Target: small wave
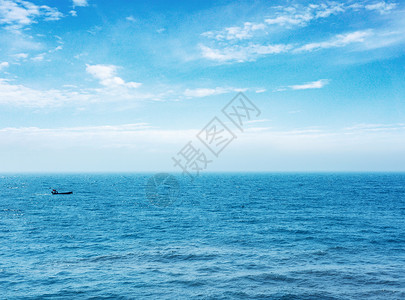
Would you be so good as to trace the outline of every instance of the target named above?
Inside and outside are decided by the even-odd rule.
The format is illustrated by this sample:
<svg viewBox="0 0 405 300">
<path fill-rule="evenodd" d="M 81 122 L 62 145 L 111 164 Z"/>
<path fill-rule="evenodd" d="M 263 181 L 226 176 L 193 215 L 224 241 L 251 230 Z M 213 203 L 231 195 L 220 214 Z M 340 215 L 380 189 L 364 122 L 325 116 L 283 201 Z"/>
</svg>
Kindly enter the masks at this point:
<svg viewBox="0 0 405 300">
<path fill-rule="evenodd" d="M 315 251 L 311 254 L 318 256 L 324 256 L 328 254 L 328 252 L 323 250 L 319 250 Z"/>
<path fill-rule="evenodd" d="M 237 277 L 232 279 L 231 281 L 236 280 L 246 280 L 258 282 L 262 283 L 267 282 L 274 281 L 279 282 L 277 281 L 286 282 L 292 282 L 296 281 L 296 279 L 291 277 L 288 277 L 284 275 L 273 273 L 262 273 L 260 274 L 254 274 L 256 275 L 251 274 Z"/>
<path fill-rule="evenodd" d="M 161 262 L 176 261 L 208 261 L 216 259 L 219 256 L 215 254 L 192 254 L 194 253 L 187 254 L 171 253 L 167 253 L 159 256 L 160 255 L 155 255 L 156 260 Z"/>
<path fill-rule="evenodd" d="M 181 285 L 186 287 L 190 287 L 193 288 L 203 286 L 207 284 L 206 281 L 200 279 L 192 280 L 185 280 L 178 279 L 174 280 L 171 280 L 166 283 L 170 284 Z"/>
<path fill-rule="evenodd" d="M 104 256 L 100 256 L 92 258 L 88 261 L 92 262 L 109 261 L 119 260 L 125 257 L 121 255 L 102 255 Z"/>
<path fill-rule="evenodd" d="M 211 266 L 209 267 L 205 267 L 199 268 L 198 267 L 197 272 L 202 273 L 208 273 L 212 274 L 213 273 L 219 272 L 223 269 L 222 268 L 215 266 Z"/>
</svg>

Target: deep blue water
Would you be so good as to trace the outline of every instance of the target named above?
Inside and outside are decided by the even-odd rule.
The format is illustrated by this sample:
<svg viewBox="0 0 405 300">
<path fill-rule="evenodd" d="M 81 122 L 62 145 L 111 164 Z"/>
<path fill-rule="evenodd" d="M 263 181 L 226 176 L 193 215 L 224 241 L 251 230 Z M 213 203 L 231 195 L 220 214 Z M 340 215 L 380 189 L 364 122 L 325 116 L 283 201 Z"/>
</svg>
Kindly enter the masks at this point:
<svg viewBox="0 0 405 300">
<path fill-rule="evenodd" d="M 164 207 L 152 205 L 145 195 L 145 186 L 151 174 L 135 175 L 0 175 L 0 299 L 90 299 L 94 298 L 137 299 L 405 299 L 405 174 L 203 174 L 192 183 L 179 177 L 181 188 L 177 199 L 172 205 Z M 50 186 L 63 191 L 74 190 L 74 195 L 50 195 Z"/>
</svg>

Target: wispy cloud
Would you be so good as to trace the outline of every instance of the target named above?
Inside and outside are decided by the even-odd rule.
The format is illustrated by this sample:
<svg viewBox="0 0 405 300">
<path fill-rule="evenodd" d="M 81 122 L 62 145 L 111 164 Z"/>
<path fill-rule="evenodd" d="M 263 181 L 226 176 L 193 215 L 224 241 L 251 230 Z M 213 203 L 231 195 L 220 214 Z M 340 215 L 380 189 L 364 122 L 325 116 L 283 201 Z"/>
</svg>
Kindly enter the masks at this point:
<svg viewBox="0 0 405 300">
<path fill-rule="evenodd" d="M 203 36 L 217 40 L 239 40 L 250 39 L 258 32 L 266 31 L 269 27 L 277 25 L 278 26 L 288 27 L 299 26 L 304 26 L 313 20 L 324 18 L 341 13 L 345 12 L 347 8 L 343 3 L 331 2 L 316 4 L 311 4 L 307 6 L 300 5 L 296 5 L 285 7 L 279 7 L 278 11 L 276 11 L 275 16 L 264 19 L 262 22 L 244 22 L 242 26 L 235 26 L 227 27 L 223 30 L 209 31 L 202 33 Z"/>
<path fill-rule="evenodd" d="M 40 10 L 45 21 L 56 21 L 62 18 L 64 15 L 55 8 L 52 8 L 48 6 L 42 5 L 41 7 L 40 5 Z"/>
<path fill-rule="evenodd" d="M 376 11 L 382 14 L 387 13 L 394 9 L 398 5 L 395 3 L 389 3 L 382 1 L 370 4 L 361 3 L 349 4 L 332 1 L 330 2 L 321 2 L 317 4 L 310 4 L 306 6 L 298 4 L 296 4 L 289 6 L 278 6 L 274 16 L 266 18 L 261 22 L 244 22 L 242 26 L 235 26 L 227 27 L 222 30 L 204 32 L 202 35 L 206 37 L 218 40 L 240 40 L 252 38 L 256 32 L 260 32 L 269 29 L 269 26 L 279 26 L 289 28 L 297 26 L 307 26 L 311 21 L 315 21 L 319 19 L 327 18 L 334 15 L 342 14 L 348 11 L 353 10 L 357 11 L 360 10 Z"/>
<path fill-rule="evenodd" d="M 245 22 L 242 27 L 235 26 L 226 28 L 222 31 L 210 31 L 202 33 L 202 37 L 203 36 L 210 38 L 213 38 L 217 40 L 241 40 L 245 39 L 250 38 L 252 37 L 254 32 L 256 31 L 263 30 L 266 28 L 266 24 L 257 24 L 249 22 Z"/>
<path fill-rule="evenodd" d="M 7 62 L 1 62 L 0 65 L 0 71 L 3 69 L 7 68 L 9 65 L 9 63 Z"/>
<path fill-rule="evenodd" d="M 297 4 L 286 7 L 282 7 L 276 12 L 274 17 L 265 19 L 264 22 L 270 25 L 276 25 L 290 28 L 296 26 L 307 26 L 310 22 L 336 15 L 342 14 L 349 11 L 356 11 L 363 10 L 376 11 L 382 14 L 388 13 L 398 5 L 395 3 L 389 3 L 382 1 L 370 4 L 362 3 L 354 3 L 354 4 L 331 1 L 332 2 L 321 2 L 317 4 L 310 4 L 306 6 Z"/>
<path fill-rule="evenodd" d="M 40 61 L 43 61 L 46 54 L 47 53 L 41 53 L 31 58 L 32 61 L 38 61 L 36 62 Z"/>
<path fill-rule="evenodd" d="M 270 120 L 268 119 L 259 119 L 257 120 L 250 120 L 245 123 L 250 124 L 254 124 L 261 123 L 270 122 Z"/>
<path fill-rule="evenodd" d="M 200 44 L 201 53 L 204 58 L 222 63 L 227 62 L 239 62 L 254 61 L 260 57 L 272 54 L 289 53 L 300 53 L 316 51 L 326 49 L 347 47 L 351 45 L 357 45 L 350 50 L 361 51 L 385 47 L 395 45 L 404 42 L 405 29 L 401 28 L 397 30 L 381 30 L 377 31 L 370 29 L 359 31 L 338 34 L 328 40 L 308 43 L 303 45 L 285 44 L 266 45 L 254 44 L 250 44 L 245 46 L 239 45 L 233 45 L 221 48 L 213 48 Z"/>
<path fill-rule="evenodd" d="M 326 79 L 320 79 L 320 80 L 309 82 L 302 84 L 291 85 L 275 89 L 276 92 L 279 92 L 289 90 L 299 90 L 314 89 L 318 89 L 322 88 L 328 84 L 329 84 L 330 80 Z"/>
<path fill-rule="evenodd" d="M 259 127 L 253 125 L 266 123 L 271 120 L 263 119 L 249 125 L 251 125 L 244 135 L 239 137 L 239 145 L 242 152 L 248 147 L 278 150 L 288 150 L 290 154 L 306 152 L 311 154 L 323 152 L 336 157 L 336 153 L 352 152 L 356 149 L 361 151 L 360 153 L 367 154 L 379 149 L 385 149 L 383 153 L 393 145 L 398 147 L 397 152 L 405 150 L 405 124 L 361 124 L 350 127 L 338 129 L 333 131 L 315 127 L 299 128 L 288 130 L 282 130 L 270 127 Z M 162 129 L 145 122 L 128 124 L 91 126 L 67 127 L 55 128 L 23 127 L 14 127 L 0 128 L 0 145 L 18 144 L 25 147 L 45 148 L 50 149 L 57 148 L 89 146 L 93 148 L 127 147 L 132 148 L 138 148 L 141 144 L 148 152 L 152 146 L 164 149 L 168 146 L 177 146 L 196 134 L 200 131 L 194 128 L 186 129 Z M 382 139 L 389 144 L 384 145 Z M 261 154 L 267 154 L 267 150 Z"/>
<path fill-rule="evenodd" d="M 319 89 L 323 87 L 329 83 L 330 81 L 327 79 L 322 79 L 317 81 L 309 82 L 304 84 L 294 85 L 288 86 L 293 90 L 297 90 L 314 89 Z"/>
<path fill-rule="evenodd" d="M 380 47 L 389 46 L 399 42 L 404 32 L 402 28 L 397 35 L 391 30 L 379 30 L 371 28 L 338 34 L 326 40 L 315 42 L 301 41 L 297 43 L 292 41 L 290 35 L 287 36 L 288 43 L 269 44 L 267 40 L 270 33 L 281 26 L 281 32 L 299 27 L 304 27 L 320 19 L 325 19 L 332 16 L 361 10 L 371 12 L 375 11 L 384 14 L 393 11 L 397 4 L 381 1 L 379 2 L 350 4 L 335 2 L 322 2 L 318 4 L 284 6 L 279 6 L 273 16 L 267 18 L 259 22 L 244 22 L 242 26 L 231 26 L 220 30 L 203 32 L 202 36 L 208 39 L 208 43 L 200 43 L 199 47 L 203 58 L 221 63 L 253 61 L 263 56 L 273 55 L 287 52 L 294 53 L 344 47 L 354 44 L 364 44 L 364 47 L 357 47 L 356 50 L 374 49 L 373 45 Z M 379 43 L 380 37 L 384 41 Z"/>
<path fill-rule="evenodd" d="M 215 88 L 206 88 L 186 89 L 184 92 L 184 96 L 185 96 L 189 98 L 198 98 L 228 93 L 233 92 L 237 92 L 246 91 L 246 89 L 231 88 L 221 87 L 217 87 Z"/>
<path fill-rule="evenodd" d="M 24 59 L 28 58 L 29 54 L 25 53 L 16 53 L 18 54 L 14 54 L 13 57 L 18 60 L 20 59 Z"/>
<path fill-rule="evenodd" d="M 294 52 L 308 51 L 312 51 L 322 49 L 341 47 L 343 47 L 353 43 L 361 43 L 365 41 L 367 37 L 373 36 L 373 33 L 370 29 L 365 31 L 359 31 L 343 34 L 339 34 L 331 39 L 326 41 L 313 43 L 309 43 L 300 47 L 295 49 Z"/>
<path fill-rule="evenodd" d="M 205 58 L 221 62 L 226 62 L 233 61 L 240 62 L 251 61 L 257 59 L 258 57 L 270 54 L 276 54 L 288 51 L 293 46 L 281 44 L 269 45 L 251 44 L 246 46 L 240 46 L 238 45 L 226 47 L 222 49 L 217 49 L 208 47 L 204 45 L 199 45 L 202 52 L 202 56 Z"/>
<path fill-rule="evenodd" d="M 191 129 L 183 129 L 179 130 L 161 129 L 154 127 L 151 124 L 144 122 L 137 123 L 112 125 L 68 127 L 54 128 L 26 127 L 17 127 L 0 128 L 0 145 L 23 145 L 30 148 L 63 149 L 67 147 L 89 147 L 98 149 L 109 148 L 143 148 L 149 151 L 153 148 L 170 145 L 177 146 L 182 143 L 188 138 L 197 134 L 199 130 Z"/>
<path fill-rule="evenodd" d="M 4 79 L 0 79 L 0 104 L 3 105 L 22 106 L 29 107 L 38 107 L 59 106 L 66 103 L 88 102 L 92 96 L 75 92 L 70 92 L 66 90 L 59 90 L 55 89 L 49 90 L 39 90 L 31 88 L 18 84 L 13 84 L 9 81 Z"/>
<path fill-rule="evenodd" d="M 136 20 L 132 15 L 127 17 L 126 16 L 126 20 L 132 22 L 136 22 Z"/>
<path fill-rule="evenodd" d="M 87 0 L 73 0 L 73 5 L 76 6 L 82 7 L 87 6 L 88 6 L 88 4 Z"/>
<path fill-rule="evenodd" d="M 330 3 L 312 4 L 307 6 L 297 5 L 292 6 L 283 8 L 277 12 L 275 17 L 266 19 L 265 22 L 270 25 L 277 25 L 286 27 L 299 26 L 304 26 L 313 20 L 322 18 L 326 18 L 332 15 L 336 15 L 342 13 L 346 11 L 344 4 L 335 2 L 328 2 Z"/>
<path fill-rule="evenodd" d="M 246 88 L 223 87 L 186 89 L 178 87 L 172 88 L 156 86 L 152 88 L 155 92 L 147 92 L 139 88 L 141 84 L 136 82 L 126 82 L 120 77 L 116 76 L 117 67 L 113 65 L 86 65 L 86 71 L 101 83 L 101 88 L 81 88 L 75 85 L 65 84 L 62 88 L 46 89 L 38 89 L 15 83 L 11 80 L 7 79 L 0 79 L 0 105 L 36 108 L 56 108 L 64 106 L 69 106 L 84 109 L 89 105 L 97 103 L 105 103 L 114 102 L 125 106 L 129 101 L 133 104 L 139 101 L 174 101 L 185 100 L 193 98 L 198 98 L 235 92 L 246 91 Z M 40 55 L 31 59 L 40 62 L 44 57 Z M 7 63 L 1 64 L 6 67 Z"/>
<path fill-rule="evenodd" d="M 397 4 L 395 3 L 387 3 L 383 1 L 379 2 L 372 4 L 365 5 L 365 9 L 369 10 L 373 10 L 377 11 L 381 14 L 385 14 L 389 12 L 397 6 Z"/>
<path fill-rule="evenodd" d="M 179 145 L 183 145 L 200 131 L 195 129 L 161 129 L 144 122 L 129 124 L 51 128 L 43 127 L 16 127 L 0 128 L 0 148 L 5 151 L 21 153 L 17 161 L 4 161 L 3 170 L 15 170 L 19 168 L 27 170 L 55 171 L 53 166 L 57 163 L 59 171 L 72 170 L 102 171 L 109 170 L 150 170 L 151 165 L 158 169 L 173 170 L 171 162 L 167 158 L 177 152 Z M 331 130 L 309 127 L 284 130 L 268 127 L 249 127 L 244 134 L 238 137 L 238 147 L 234 147 L 232 153 L 223 158 L 233 165 L 235 160 L 242 158 L 243 170 L 283 171 L 312 170 L 338 170 L 342 171 L 353 170 L 403 170 L 405 143 L 405 126 L 396 124 L 377 124 L 377 127 L 391 129 L 378 131 L 362 131 L 354 128 Z M 110 166 L 112 149 L 119 149 L 115 158 Z M 157 161 L 157 165 L 150 164 Z M 255 153 L 247 156 L 246 153 Z"/>
<path fill-rule="evenodd" d="M 37 108 L 55 108 L 65 106 L 70 106 L 78 108 L 86 107 L 88 105 L 98 103 L 109 103 L 107 102 L 124 103 L 130 101 L 133 103 L 137 101 L 147 100 L 158 101 L 169 98 L 167 93 L 153 93 L 138 91 L 138 89 L 132 88 L 131 83 L 127 83 L 117 86 L 113 83 L 105 82 L 109 84 L 100 88 L 82 88 L 70 85 L 66 85 L 62 88 L 46 89 L 38 89 L 15 83 L 9 80 L 0 78 L 0 105 Z"/>
<path fill-rule="evenodd" d="M 370 124 L 364 123 L 362 124 L 358 124 L 348 127 L 344 128 L 344 131 L 347 133 L 371 132 L 384 132 L 401 131 L 405 130 L 405 123 L 385 124 Z"/>
</svg>

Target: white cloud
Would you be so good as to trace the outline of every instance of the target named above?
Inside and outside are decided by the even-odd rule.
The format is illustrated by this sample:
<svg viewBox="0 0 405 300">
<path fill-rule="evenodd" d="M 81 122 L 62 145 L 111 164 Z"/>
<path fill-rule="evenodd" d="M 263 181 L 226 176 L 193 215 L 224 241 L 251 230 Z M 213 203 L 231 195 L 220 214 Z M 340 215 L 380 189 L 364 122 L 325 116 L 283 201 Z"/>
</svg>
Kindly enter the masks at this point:
<svg viewBox="0 0 405 300">
<path fill-rule="evenodd" d="M 143 122 L 141 123 L 114 125 L 90 126 L 51 128 L 25 127 L 19 128 L 0 128 L 0 145 L 20 145 L 23 147 L 48 149 L 64 149 L 74 147 L 88 147 L 100 149 L 111 148 L 142 148 L 149 152 L 153 148 L 171 145 L 176 148 L 192 136 L 196 135 L 198 131 L 193 129 L 187 130 L 166 130 L 155 128 L 147 123 Z"/>
<path fill-rule="evenodd" d="M 266 119 L 259 119 L 257 120 L 250 120 L 245 123 L 248 124 L 253 124 L 260 123 L 269 122 L 272 120 Z"/>
<path fill-rule="evenodd" d="M 42 61 L 44 58 L 46 54 L 47 53 L 41 53 L 36 56 L 31 58 L 31 60 L 36 61 Z"/>
<path fill-rule="evenodd" d="M 344 3 L 330 2 L 322 3 L 318 5 L 311 4 L 307 6 L 299 5 L 295 5 L 287 7 L 280 7 L 273 17 L 266 18 L 263 22 L 256 23 L 250 22 L 246 22 L 241 26 L 236 26 L 226 27 L 225 29 L 217 31 L 209 31 L 202 33 L 203 36 L 217 40 L 240 40 L 252 38 L 257 31 L 265 31 L 270 25 L 276 25 L 285 27 L 300 26 L 304 26 L 315 19 L 325 18 L 345 12 L 347 8 Z"/>
<path fill-rule="evenodd" d="M 125 124 L 113 125 L 87 126 L 68 127 L 54 128 L 49 128 L 27 127 L 15 128 L 11 127 L 5 128 L 0 129 L 0 132 L 27 132 L 31 133 L 43 131 L 44 132 L 48 132 L 52 131 L 57 132 L 81 133 L 85 132 L 89 133 L 100 132 L 104 133 L 107 132 L 120 132 L 150 129 L 154 128 L 148 123 L 142 122 L 140 123 Z"/>
<path fill-rule="evenodd" d="M 59 106 L 73 101 L 82 102 L 87 102 L 91 99 L 90 95 L 54 89 L 50 90 L 38 90 L 27 87 L 23 85 L 15 84 L 10 83 L 7 79 L 0 79 L 0 104 L 3 105 L 24 106 L 29 107 L 36 107 Z"/>
<path fill-rule="evenodd" d="M 211 60 L 223 63 L 230 62 L 238 62 L 253 61 L 262 56 L 287 52 L 297 52 L 312 51 L 322 49 L 344 47 L 350 44 L 363 44 L 354 50 L 364 50 L 389 46 L 396 44 L 402 41 L 403 29 L 396 30 L 379 30 L 375 29 L 359 30 L 354 32 L 339 34 L 328 40 L 319 42 L 314 42 L 298 45 L 291 42 L 272 45 L 266 44 L 264 34 L 275 31 L 275 26 L 283 27 L 283 30 L 287 29 L 291 29 L 298 26 L 306 26 L 311 22 L 348 12 L 363 10 L 364 11 L 377 11 L 381 13 L 386 13 L 391 11 L 398 5 L 394 3 L 389 3 L 382 1 L 374 3 L 366 4 L 364 2 L 352 4 L 326 1 L 328 2 L 318 2 L 318 4 L 282 6 L 275 7 L 276 11 L 273 15 L 268 17 L 261 22 L 244 22 L 242 26 L 230 26 L 218 31 L 209 31 L 202 33 L 202 36 L 210 39 L 208 43 L 204 43 L 199 45 L 202 57 Z"/>
<path fill-rule="evenodd" d="M 365 41 L 367 37 L 373 36 L 373 32 L 370 30 L 365 31 L 359 31 L 343 34 L 339 34 L 331 39 L 326 41 L 313 43 L 309 43 L 294 50 L 295 52 L 308 51 L 312 51 L 322 49 L 339 47 L 343 47 L 353 43 L 361 43 Z"/>
<path fill-rule="evenodd" d="M 329 2 L 316 5 L 311 4 L 307 6 L 297 5 L 288 7 L 284 7 L 275 13 L 275 16 L 266 19 L 262 22 L 257 23 L 249 22 L 243 23 L 243 26 L 236 26 L 226 27 L 225 29 L 217 31 L 208 31 L 203 33 L 202 35 L 209 38 L 221 41 L 226 40 L 230 41 L 235 40 L 243 40 L 253 38 L 256 33 L 266 31 L 269 26 L 276 25 L 285 27 L 304 26 L 313 20 L 330 17 L 332 15 L 336 15 L 345 12 L 347 8 L 341 3 Z"/>
<path fill-rule="evenodd" d="M 279 92 L 289 90 L 299 90 L 314 89 L 318 89 L 322 88 L 331 82 L 327 79 L 320 79 L 320 80 L 309 82 L 302 84 L 292 85 L 284 87 L 281 87 L 274 90 L 275 92 Z"/>
<path fill-rule="evenodd" d="M 113 170 L 120 164 L 126 170 L 148 168 L 153 161 L 156 168 L 173 171 L 170 156 L 200 131 L 193 129 L 180 129 L 176 130 L 155 128 L 149 124 L 143 122 L 132 124 L 51 128 L 25 127 L 0 128 L 0 146 L 4 153 L 17 151 L 25 154 L 10 163 L 6 162 L 3 168 L 14 170 L 20 166 L 30 166 L 32 170 L 44 170 L 44 166 L 49 166 L 49 170 L 54 171 L 54 164 L 58 164 L 58 170 L 80 170 L 84 169 L 99 170 L 107 167 Z M 405 124 L 376 124 L 376 126 L 365 124 L 359 128 L 346 128 L 334 130 L 313 127 L 284 130 L 262 126 L 257 128 L 253 125 L 238 137 L 237 146 L 223 158 L 226 166 L 232 170 L 260 170 L 266 171 L 275 170 L 307 171 L 312 170 L 385 170 L 389 169 L 403 171 L 405 144 Z M 108 164 L 112 149 L 119 149 L 115 153 L 121 160 L 113 160 L 112 165 Z M 233 169 L 234 162 L 239 159 L 239 164 Z M 212 165 L 209 170 L 213 171 L 216 166 Z M 221 162 L 215 165 L 220 167 Z M 96 166 L 90 162 L 95 162 Z M 261 124 L 266 125 L 265 121 Z"/>
<path fill-rule="evenodd" d="M 7 62 L 1 62 L 0 65 L 0 70 L 1 70 L 8 67 L 9 65 L 9 63 Z"/>
<path fill-rule="evenodd" d="M 398 5 L 395 3 L 387 3 L 383 1 L 372 4 L 366 5 L 365 4 L 365 9 L 369 10 L 373 10 L 377 11 L 381 14 L 385 14 L 387 13 L 396 7 Z"/>
<path fill-rule="evenodd" d="M 55 21 L 61 19 L 63 16 L 64 15 L 55 8 L 53 8 L 46 6 L 42 5 L 40 8 L 45 21 Z"/>
<path fill-rule="evenodd" d="M 138 87 L 138 84 L 127 83 L 123 86 L 113 87 L 106 87 L 95 89 L 88 88 L 82 89 L 78 87 L 67 85 L 60 89 L 36 89 L 20 84 L 15 83 L 9 80 L 0 78 L 0 105 L 17 106 L 37 108 L 53 108 L 62 106 L 85 107 L 90 104 L 97 103 L 105 103 L 112 102 L 121 103 L 145 100 L 160 100 L 168 95 L 163 93 L 159 94 L 145 93 L 139 92 L 133 87 Z"/>
<path fill-rule="evenodd" d="M 71 14 L 70 15 L 74 17 L 78 16 L 77 15 L 77 11 L 73 10 L 72 10 L 68 12 Z"/>
<path fill-rule="evenodd" d="M 2 160 L 1 171 L 10 170 L 28 170 L 33 171 L 38 170 L 55 172 L 55 165 L 59 166 L 57 171 L 102 171 L 111 170 L 115 171 L 154 170 L 174 170 L 171 156 L 179 151 L 179 145 L 183 145 L 199 132 L 198 130 L 166 130 L 152 128 L 148 123 L 137 123 L 133 124 L 53 128 L 24 127 L 20 128 L 0 128 L 0 147 L 2 154 L 15 152 L 17 148 L 21 155 L 13 162 Z M 111 154 L 116 152 L 118 159 L 111 160 Z"/>
<path fill-rule="evenodd" d="M 357 124 L 343 129 L 347 132 L 355 133 L 353 132 L 367 132 L 365 131 L 374 132 L 378 132 L 385 131 L 383 132 L 392 131 L 404 130 L 405 128 L 405 124 L 403 123 L 397 123 L 393 124 Z"/>
<path fill-rule="evenodd" d="M 58 20 L 64 15 L 56 9 L 45 5 L 39 6 L 31 2 L 27 1 L 22 1 L 0 0 L 0 24 L 7 24 L 9 29 L 19 29 L 32 23 L 36 22 L 36 18 L 43 17 L 44 21 L 49 21 Z"/>
<path fill-rule="evenodd" d="M 289 44 L 263 45 L 250 43 L 247 45 L 232 45 L 215 48 L 210 47 L 200 44 L 201 53 L 204 58 L 222 63 L 233 62 L 240 62 L 253 61 L 259 58 L 270 54 L 291 53 L 298 53 L 315 51 L 325 49 L 348 47 L 350 45 L 350 50 L 358 51 L 362 51 L 393 46 L 405 42 L 404 28 L 401 24 L 382 30 L 371 29 L 339 34 L 338 34 L 329 39 L 324 41 L 308 43 L 303 45 Z"/>
<path fill-rule="evenodd" d="M 326 18 L 332 15 L 337 15 L 337 14 L 345 12 L 344 4 L 335 2 L 333 3 L 329 3 L 327 4 L 323 3 L 317 6 L 318 10 L 317 9 L 314 13 L 314 19 L 322 18 Z"/>
<path fill-rule="evenodd" d="M 95 35 L 103 29 L 101 26 L 96 25 L 92 27 L 88 30 L 86 31 L 93 35 Z"/>
<path fill-rule="evenodd" d="M 111 88 L 122 86 L 133 88 L 141 87 L 141 83 L 133 82 L 126 82 L 121 78 L 116 75 L 117 67 L 113 65 L 102 65 L 86 65 L 86 71 L 95 78 L 98 79 L 103 86 Z"/>
<path fill-rule="evenodd" d="M 275 24 L 284 26 L 287 25 L 300 25 L 306 23 L 303 21 L 306 21 L 310 19 L 310 17 L 308 16 L 304 18 L 303 19 L 303 16 L 296 17 L 298 16 L 293 17 L 285 16 L 278 16 L 278 17 L 267 19 L 264 21 L 268 24 L 273 25 Z"/>
<path fill-rule="evenodd" d="M 82 7 L 87 6 L 88 6 L 87 0 L 73 0 L 73 5 L 76 6 Z"/>
<path fill-rule="evenodd" d="M 132 15 L 127 17 L 126 16 L 126 20 L 132 22 L 136 22 L 136 20 Z"/>
<path fill-rule="evenodd" d="M 309 82 L 304 84 L 294 85 L 289 86 L 290 89 L 295 90 L 314 89 L 318 89 L 323 87 L 329 83 L 330 81 L 326 79 L 322 79 L 317 81 Z"/>
<path fill-rule="evenodd" d="M 308 6 L 296 5 L 281 8 L 281 10 L 277 12 L 275 17 L 266 19 L 265 22 L 270 25 L 277 25 L 286 27 L 299 26 L 305 26 L 312 21 L 319 19 L 330 17 L 332 15 L 337 15 L 345 12 L 349 10 L 353 10 L 357 11 L 361 9 L 370 10 L 375 10 L 381 13 L 386 13 L 395 8 L 397 4 L 393 3 L 387 3 L 383 1 L 376 3 L 367 5 L 359 3 L 348 5 L 344 3 L 333 2 L 329 2 L 317 4 L 309 4 Z"/>
<path fill-rule="evenodd" d="M 225 93 L 245 91 L 246 89 L 227 88 L 221 87 L 217 87 L 215 88 L 206 88 L 186 89 L 184 92 L 184 96 L 191 98 L 198 98 L 210 96 L 214 95 L 225 94 Z"/>
<path fill-rule="evenodd" d="M 16 53 L 18 54 L 14 54 L 13 57 L 15 57 L 17 59 L 24 59 L 28 58 L 29 55 L 26 53 Z"/>
<path fill-rule="evenodd" d="M 405 40 L 405 28 L 399 28 L 399 30 L 388 31 L 384 32 L 379 32 L 375 34 L 372 38 L 368 39 L 363 43 L 362 44 L 362 48 L 366 50 L 373 49 L 382 48 L 392 46 L 399 44 L 403 44 Z"/>
<path fill-rule="evenodd" d="M 265 19 L 265 23 L 269 24 L 270 25 L 276 25 L 288 27 L 295 26 L 302 26 L 306 24 L 314 18 L 310 11 L 306 10 L 299 13 L 298 14 L 297 9 L 293 8 L 295 9 L 286 9 L 284 13 L 282 13 L 276 17 L 272 18 Z"/>
<path fill-rule="evenodd" d="M 39 7 L 36 5 L 30 2 L 17 3 L 13 1 L 7 0 L 2 0 L 0 3 L 0 23 L 4 24 L 27 25 L 32 23 L 34 18 L 40 15 Z"/>
<path fill-rule="evenodd" d="M 139 91 L 139 83 L 133 82 L 126 82 L 121 78 L 114 76 L 115 72 L 114 68 L 102 67 L 97 64 L 98 68 L 90 68 L 88 71 L 104 84 L 102 88 L 81 88 L 77 86 L 67 84 L 59 89 L 40 90 L 16 83 L 7 79 L 0 79 L 0 105 L 29 107 L 34 108 L 52 108 L 64 106 L 70 106 L 85 110 L 87 106 L 96 103 L 107 103 L 111 102 L 120 103 L 120 105 L 137 105 L 136 103 L 143 100 L 158 101 L 177 101 L 196 97 L 197 98 L 226 93 L 244 91 L 248 90 L 228 87 L 206 88 L 179 90 L 168 89 L 165 85 L 163 91 L 154 93 Z M 156 90 L 160 89 L 155 87 Z"/>
<path fill-rule="evenodd" d="M 242 28 L 237 26 L 225 28 L 223 31 L 216 31 L 218 32 L 209 31 L 202 34 L 204 36 L 218 40 L 241 40 L 246 39 L 252 37 L 252 36 L 254 32 L 259 30 L 263 30 L 266 28 L 266 24 L 258 24 L 249 22 L 245 22 Z"/>
<path fill-rule="evenodd" d="M 215 49 L 208 47 L 204 45 L 199 45 L 202 52 L 202 56 L 205 58 L 221 62 L 234 61 L 241 62 L 250 61 L 264 55 L 281 53 L 286 52 L 292 47 L 289 45 L 280 44 L 272 45 L 267 45 L 252 44 L 245 46 L 238 46 L 240 45 L 231 46 L 221 49 Z"/>
<path fill-rule="evenodd" d="M 86 71 L 93 76 L 98 79 L 103 80 L 113 77 L 116 72 L 116 66 L 110 65 L 86 65 Z"/>
</svg>

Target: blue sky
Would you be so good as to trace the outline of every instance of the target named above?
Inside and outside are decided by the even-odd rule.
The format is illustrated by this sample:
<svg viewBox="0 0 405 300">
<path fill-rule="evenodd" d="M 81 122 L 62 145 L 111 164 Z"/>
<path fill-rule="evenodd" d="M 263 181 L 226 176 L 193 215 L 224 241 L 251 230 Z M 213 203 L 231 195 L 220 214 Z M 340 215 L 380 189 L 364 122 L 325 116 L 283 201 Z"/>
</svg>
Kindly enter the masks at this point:
<svg viewBox="0 0 405 300">
<path fill-rule="evenodd" d="M 237 138 L 209 166 L 208 171 L 405 171 L 405 5 L 399 1 L 126 1 L 89 0 L 57 1 L 44 0 L 30 1 L 0 0 L 0 172 L 177 171 L 171 159 L 190 140 L 203 150 L 195 136 L 241 90 L 261 109 L 261 116 L 247 124 L 243 133 L 235 131 Z"/>
</svg>

